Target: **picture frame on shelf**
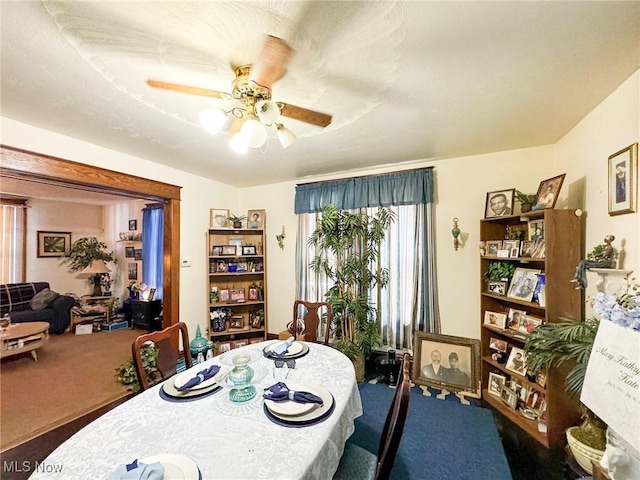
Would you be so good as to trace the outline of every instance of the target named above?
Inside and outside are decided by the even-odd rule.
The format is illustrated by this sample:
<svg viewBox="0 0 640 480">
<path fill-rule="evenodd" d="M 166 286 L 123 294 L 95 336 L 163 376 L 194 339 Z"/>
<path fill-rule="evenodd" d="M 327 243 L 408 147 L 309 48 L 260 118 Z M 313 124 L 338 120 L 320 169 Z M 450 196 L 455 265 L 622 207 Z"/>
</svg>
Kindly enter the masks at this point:
<svg viewBox="0 0 640 480">
<path fill-rule="evenodd" d="M 213 245 L 212 248 L 211 255 L 214 256 L 221 256 L 222 254 L 222 250 L 223 246 L 221 245 Z"/>
<path fill-rule="evenodd" d="M 248 294 L 248 299 L 251 300 L 257 300 L 257 287 L 253 286 L 255 287 L 249 287 Z"/>
<path fill-rule="evenodd" d="M 508 250 L 509 252 L 509 257 L 518 257 L 519 255 L 520 250 L 519 245 L 520 247 L 520 241 L 518 240 L 504 240 L 502 249 L 504 250 Z"/>
<path fill-rule="evenodd" d="M 486 249 L 486 255 L 491 256 L 497 256 L 498 252 L 498 251 L 502 249 L 502 243 L 504 243 L 500 240 L 488 240 L 485 245 Z"/>
<path fill-rule="evenodd" d="M 539 240 L 544 240 L 544 220 L 530 220 L 528 223 L 528 241 L 535 242 Z"/>
<path fill-rule="evenodd" d="M 248 210 L 247 217 L 247 229 L 256 229 L 260 230 L 264 228 L 265 222 L 265 210 Z"/>
<path fill-rule="evenodd" d="M 235 302 L 244 302 L 245 300 L 245 293 L 244 289 L 239 288 L 241 289 L 230 289 L 229 292 L 230 297 L 230 301 Z"/>
<path fill-rule="evenodd" d="M 506 377 L 502 375 L 493 372 L 489 372 L 488 387 L 488 393 L 497 397 L 501 397 L 502 391 L 506 381 Z"/>
<path fill-rule="evenodd" d="M 506 320 L 506 314 L 490 311 L 484 311 L 484 324 L 490 326 L 498 328 L 503 329 L 505 328 Z"/>
<path fill-rule="evenodd" d="M 249 340 L 247 339 L 241 339 L 239 340 L 234 340 L 233 343 L 233 348 L 238 348 L 246 346 L 249 344 Z"/>
<path fill-rule="evenodd" d="M 230 351 L 232 348 L 232 342 L 230 341 L 225 341 L 223 342 L 219 342 L 218 345 L 218 353 L 224 353 Z"/>
<path fill-rule="evenodd" d="M 228 224 L 228 218 L 230 210 L 228 209 L 210 209 L 210 228 L 226 228 Z"/>
<path fill-rule="evenodd" d="M 230 297 L 229 290 L 230 289 L 220 289 L 219 292 L 219 298 L 220 302 L 228 302 Z"/>
<path fill-rule="evenodd" d="M 526 357 L 525 352 L 523 349 L 516 347 L 512 347 L 505 365 L 505 369 L 514 373 L 518 374 L 522 376 L 526 375 Z"/>
<path fill-rule="evenodd" d="M 219 273 L 226 273 L 228 268 L 228 266 L 226 262 L 221 260 L 222 261 L 218 261 L 216 265 L 216 272 Z"/>
<path fill-rule="evenodd" d="M 242 246 L 242 255 L 256 255 L 256 247 L 254 246 Z"/>
<path fill-rule="evenodd" d="M 531 388 L 528 394 L 528 397 L 526 402 L 526 406 L 531 409 L 537 414 L 539 413 L 545 398 L 544 394 L 543 394 L 534 388 Z"/>
<path fill-rule="evenodd" d="M 549 209 L 553 209 L 556 203 L 566 174 L 563 174 L 544 180 L 540 184 L 536 196 L 536 203 L 533 208 L 534 210 Z"/>
<path fill-rule="evenodd" d="M 485 211 L 485 219 L 489 218 L 509 216 L 513 214 L 515 195 L 515 188 L 510 189 L 500 190 L 497 191 L 488 192 L 486 196 Z"/>
<path fill-rule="evenodd" d="M 539 326 L 543 324 L 543 320 L 544 319 L 529 315 L 525 316 L 525 324 L 520 326 L 519 331 L 527 335 L 529 334 Z"/>
<path fill-rule="evenodd" d="M 547 378 L 547 374 L 544 372 L 540 372 L 535 375 L 535 382 L 542 388 L 546 388 Z"/>
<path fill-rule="evenodd" d="M 633 213 L 637 212 L 638 178 L 638 144 L 637 142 L 622 149 L 608 157 L 608 210 L 609 216 L 613 216 L 622 214 Z"/>
<path fill-rule="evenodd" d="M 476 392 L 479 382 L 480 360 L 480 341 L 475 339 L 416 331 L 413 344 L 414 360 L 412 374 L 412 381 L 417 384 L 439 388 L 454 392 L 465 391 Z M 439 363 L 444 370 L 440 374 L 435 374 L 433 366 Z"/>
<path fill-rule="evenodd" d="M 487 287 L 488 293 L 491 293 L 497 295 L 505 296 L 507 289 L 507 282 L 501 281 L 487 281 Z"/>
<path fill-rule="evenodd" d="M 244 328 L 244 316 L 242 315 L 232 315 L 230 318 L 230 322 L 229 327 L 230 331 L 233 329 L 240 330 Z"/>
<path fill-rule="evenodd" d="M 501 395 L 502 401 L 512 409 L 515 410 L 517 406 L 518 396 L 517 392 L 510 388 L 505 385 L 501 391 Z"/>
<path fill-rule="evenodd" d="M 506 353 L 507 349 L 508 349 L 508 342 L 505 340 L 500 339 L 493 337 L 490 338 L 489 348 L 496 351 L 504 353 Z"/>
<path fill-rule="evenodd" d="M 541 273 L 541 269 L 529 269 L 519 267 L 515 269 L 507 295 L 506 297 L 521 300 L 527 302 L 531 302 L 537 285 L 538 279 L 537 275 Z"/>
<path fill-rule="evenodd" d="M 532 248 L 533 242 L 529 240 L 523 240 L 521 243 L 520 252 L 520 256 L 523 257 L 532 257 Z"/>
<path fill-rule="evenodd" d="M 50 257 L 63 257 L 66 251 L 70 250 L 71 244 L 71 232 L 37 231 L 37 257 L 43 258 Z"/>
<path fill-rule="evenodd" d="M 259 343 L 263 341 L 263 338 L 261 337 L 251 337 L 249 340 L 249 344 L 254 344 Z"/>
<path fill-rule="evenodd" d="M 509 308 L 507 315 L 507 329 L 508 329 L 516 333 L 520 327 L 520 325 L 525 323 L 526 319 L 526 311 L 512 308 Z"/>
<path fill-rule="evenodd" d="M 235 256 L 237 251 L 236 245 L 223 245 L 222 248 L 221 255 L 224 256 Z"/>
</svg>

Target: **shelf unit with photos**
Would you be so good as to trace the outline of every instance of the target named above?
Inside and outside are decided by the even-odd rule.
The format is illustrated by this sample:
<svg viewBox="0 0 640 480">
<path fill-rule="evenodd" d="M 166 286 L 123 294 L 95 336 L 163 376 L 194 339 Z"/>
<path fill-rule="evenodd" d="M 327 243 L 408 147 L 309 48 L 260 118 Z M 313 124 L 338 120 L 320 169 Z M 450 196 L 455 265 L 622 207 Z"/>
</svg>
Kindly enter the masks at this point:
<svg viewBox="0 0 640 480">
<path fill-rule="evenodd" d="M 562 447 L 566 443 L 565 429 L 577 423 L 580 417 L 578 400 L 568 398 L 564 388 L 564 381 L 570 365 L 552 369 L 544 376 L 528 376 L 520 374 L 512 368 L 507 368 L 509 355 L 513 347 L 523 349 L 526 338 L 526 333 L 493 326 L 484 323 L 485 311 L 507 314 L 510 308 L 525 311 L 527 315 L 540 319 L 544 322 L 558 322 L 560 317 L 582 318 L 584 307 L 583 291 L 576 289 L 572 280 L 582 252 L 581 220 L 573 210 L 544 209 L 517 216 L 497 217 L 480 220 L 480 241 L 505 240 L 510 228 L 528 228 L 528 221 L 543 221 L 545 251 L 544 258 L 518 257 L 481 256 L 481 291 L 480 296 L 482 397 L 484 401 L 541 444 L 548 448 Z M 508 290 L 502 295 L 488 292 L 486 276 L 490 263 L 496 261 L 514 262 L 516 267 L 540 270 L 545 275 L 544 306 L 536 301 L 527 301 L 507 296 Z M 504 377 L 507 385 L 512 386 L 513 382 L 526 389 L 521 405 L 519 401 L 515 407 L 511 406 L 495 391 L 488 388 L 490 373 Z M 497 351 L 489 347 L 493 338 L 509 345 L 502 357 L 493 355 Z M 525 417 L 522 410 L 531 407 L 539 417 L 532 419 Z"/>
<path fill-rule="evenodd" d="M 266 261 L 265 248 L 266 244 L 265 231 L 261 229 L 210 228 L 208 232 L 208 264 L 209 332 L 209 338 L 214 342 L 219 342 L 218 352 L 222 353 L 226 350 L 266 340 L 267 328 L 266 309 Z M 228 316 L 223 324 L 218 318 Z"/>
</svg>

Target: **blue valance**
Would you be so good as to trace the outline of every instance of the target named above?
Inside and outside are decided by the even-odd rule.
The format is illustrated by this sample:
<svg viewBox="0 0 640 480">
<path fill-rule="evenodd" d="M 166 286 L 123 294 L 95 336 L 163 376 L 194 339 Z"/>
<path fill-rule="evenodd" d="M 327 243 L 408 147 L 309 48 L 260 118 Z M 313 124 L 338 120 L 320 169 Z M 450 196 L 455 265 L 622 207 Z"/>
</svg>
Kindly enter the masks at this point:
<svg viewBox="0 0 640 480">
<path fill-rule="evenodd" d="M 433 202 L 433 167 L 428 168 L 391 173 L 303 184 L 296 186 L 295 207 L 295 214 L 318 212 L 326 205 L 331 203 L 344 210 L 366 207 L 401 205 L 412 205 Z"/>
</svg>

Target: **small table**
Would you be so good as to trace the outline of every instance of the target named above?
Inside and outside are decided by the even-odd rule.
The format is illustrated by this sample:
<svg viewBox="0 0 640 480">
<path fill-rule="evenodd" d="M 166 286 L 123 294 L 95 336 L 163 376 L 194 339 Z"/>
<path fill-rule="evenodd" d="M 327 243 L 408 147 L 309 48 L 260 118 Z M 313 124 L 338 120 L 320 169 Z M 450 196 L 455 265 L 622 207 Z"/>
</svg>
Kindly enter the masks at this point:
<svg viewBox="0 0 640 480">
<path fill-rule="evenodd" d="M 90 322 L 102 324 L 103 323 L 109 323 L 111 305 L 113 301 L 113 297 L 109 296 L 84 296 L 80 298 L 80 309 L 85 313 L 80 313 L 76 310 L 72 309 L 69 330 L 72 334 L 74 332 L 74 328 L 77 324 Z"/>
<path fill-rule="evenodd" d="M 10 325 L 6 332 L 3 332 L 1 337 L 2 341 L 2 347 L 0 359 L 26 352 L 30 352 L 35 362 L 37 359 L 37 355 L 36 350 L 45 344 L 49 340 L 49 335 L 48 331 L 50 326 L 48 322 L 28 322 L 24 323 L 19 323 Z"/>
</svg>

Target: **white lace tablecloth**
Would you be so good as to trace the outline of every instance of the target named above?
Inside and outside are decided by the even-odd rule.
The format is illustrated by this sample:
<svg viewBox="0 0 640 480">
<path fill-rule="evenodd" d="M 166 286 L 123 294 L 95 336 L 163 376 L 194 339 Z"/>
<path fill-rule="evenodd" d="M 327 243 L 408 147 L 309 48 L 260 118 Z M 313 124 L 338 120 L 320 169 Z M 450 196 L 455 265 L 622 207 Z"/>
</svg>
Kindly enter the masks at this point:
<svg viewBox="0 0 640 480">
<path fill-rule="evenodd" d="M 257 384 L 258 396 L 246 404 L 236 405 L 229 400 L 227 388 L 197 401 L 169 402 L 160 398 L 158 385 L 140 394 L 99 418 L 75 434 L 49 455 L 30 479 L 104 479 L 119 465 L 133 460 L 160 454 L 183 454 L 193 459 L 201 471 L 203 480 L 220 479 L 330 479 L 337 468 L 346 441 L 354 430 L 354 419 L 362 414 L 362 405 L 352 362 L 337 350 L 318 344 L 309 344 L 309 354 L 296 360 L 295 369 L 291 370 L 286 381 L 321 386 L 331 392 L 335 399 L 335 410 L 326 420 L 315 425 L 295 429 L 279 426 L 268 419 L 263 411 L 262 389 L 284 378 L 287 368 L 276 369 L 274 362 L 261 356 L 255 363 L 268 368 L 268 374 Z M 234 355 L 246 349 L 262 350 L 269 341 L 231 351 Z M 199 370 L 213 363 L 220 364 L 220 356 L 192 368 Z"/>
</svg>

